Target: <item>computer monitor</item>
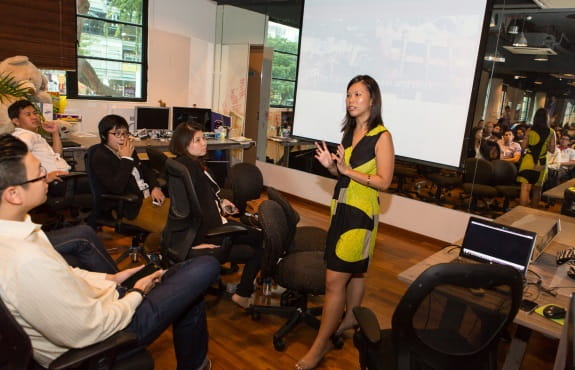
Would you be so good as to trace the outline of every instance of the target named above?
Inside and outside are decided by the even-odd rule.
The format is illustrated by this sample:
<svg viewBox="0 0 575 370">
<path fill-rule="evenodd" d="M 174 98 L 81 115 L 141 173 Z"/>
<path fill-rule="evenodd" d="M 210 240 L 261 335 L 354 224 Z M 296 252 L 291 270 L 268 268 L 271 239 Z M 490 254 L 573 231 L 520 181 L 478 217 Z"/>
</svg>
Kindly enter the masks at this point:
<svg viewBox="0 0 575 370">
<path fill-rule="evenodd" d="M 211 130 L 209 131 L 214 131 L 217 127 L 223 126 L 229 128 L 231 127 L 231 117 L 218 113 L 212 111 L 211 114 Z"/>
<path fill-rule="evenodd" d="M 135 115 L 136 129 L 160 129 L 169 130 L 169 107 L 158 107 L 136 106 L 135 109 Z"/>
<path fill-rule="evenodd" d="M 205 132 L 206 131 L 212 131 L 211 124 L 211 109 L 206 108 L 184 107 L 172 107 L 172 129 L 175 130 L 178 125 L 183 122 L 195 122 L 201 124 Z"/>
</svg>

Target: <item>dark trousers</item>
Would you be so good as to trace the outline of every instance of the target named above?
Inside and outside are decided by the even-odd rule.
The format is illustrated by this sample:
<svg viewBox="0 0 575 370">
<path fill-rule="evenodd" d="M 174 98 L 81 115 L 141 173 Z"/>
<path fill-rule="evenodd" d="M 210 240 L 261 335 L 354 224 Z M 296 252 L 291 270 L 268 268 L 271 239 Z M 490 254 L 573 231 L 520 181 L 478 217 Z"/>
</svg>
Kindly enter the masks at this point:
<svg viewBox="0 0 575 370">
<path fill-rule="evenodd" d="M 110 274 L 115 274 L 118 270 L 114 262 L 104 247 L 101 241 L 93 229 L 86 225 L 77 225 L 79 226 L 68 227 L 47 232 L 46 234 L 51 243 L 58 252 L 62 255 L 69 265 L 90 271 L 107 273 Z"/>
<path fill-rule="evenodd" d="M 220 266 L 218 261 L 212 256 L 200 256 L 172 266 L 166 273 L 162 282 L 154 288 L 137 308 L 133 320 L 125 330 L 136 334 L 142 346 L 147 346 L 159 336 L 169 325 L 173 324 L 173 338 L 177 362 L 177 369 L 198 369 L 203 362 L 207 354 L 208 340 L 207 324 L 203 298 L 203 294 L 208 287 L 219 279 Z"/>
</svg>

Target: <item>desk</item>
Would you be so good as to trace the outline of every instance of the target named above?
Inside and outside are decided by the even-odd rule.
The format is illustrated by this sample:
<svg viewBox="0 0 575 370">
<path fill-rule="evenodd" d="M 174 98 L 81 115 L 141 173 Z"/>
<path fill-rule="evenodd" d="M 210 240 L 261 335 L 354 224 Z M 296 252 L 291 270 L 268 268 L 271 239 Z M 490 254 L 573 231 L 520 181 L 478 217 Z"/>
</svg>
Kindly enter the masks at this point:
<svg viewBox="0 0 575 370">
<path fill-rule="evenodd" d="M 555 256 L 557 251 L 573 246 L 573 233 L 575 233 L 575 218 L 535 209 L 519 206 L 499 217 L 494 221 L 510 226 L 529 214 L 544 218 L 560 218 L 562 230 L 545 250 L 543 254 L 535 263 L 531 264 L 529 269 L 539 274 L 545 287 L 551 286 L 552 281 L 558 279 L 556 275 L 558 268 L 555 263 Z M 560 339 L 563 327 L 536 314 L 528 314 L 520 310 L 514 320 L 518 327 L 516 335 L 512 341 L 503 369 L 507 370 L 520 368 L 530 333 L 536 331 L 552 338 Z M 399 274 L 398 280 L 411 284 L 424 270 L 435 264 L 449 262 L 458 256 L 459 249 L 454 247 L 445 248 Z M 571 292 L 575 290 L 575 281 L 572 288 L 561 288 L 556 290 L 556 297 L 541 293 L 536 300 L 539 305 L 551 303 L 565 307 L 569 307 L 569 300 Z M 528 273 L 527 277 L 530 281 L 534 279 L 533 274 Z"/>
<path fill-rule="evenodd" d="M 267 140 L 280 144 L 283 148 L 283 154 L 282 161 L 281 165 L 285 167 L 289 167 L 289 155 L 292 147 L 302 144 L 297 139 L 289 137 L 271 136 Z"/>
<path fill-rule="evenodd" d="M 64 148 L 64 157 L 72 157 L 76 164 L 76 170 L 81 171 L 85 170 L 84 161 L 85 154 L 88 148 L 96 144 L 100 143 L 100 138 L 95 136 L 91 137 L 76 137 L 72 136 L 66 139 L 82 144 L 78 147 Z M 227 139 L 223 140 L 207 139 L 208 150 L 248 149 L 254 145 L 254 141 L 249 141 L 239 142 Z M 169 140 L 149 139 L 134 141 L 136 151 L 141 159 L 147 159 L 147 155 L 145 151 L 146 147 L 152 147 L 164 152 L 169 152 Z"/>
<path fill-rule="evenodd" d="M 575 186 L 575 178 L 572 178 L 546 191 L 542 194 L 544 197 L 563 200 L 564 198 L 564 193 L 566 189 L 570 187 Z"/>
</svg>

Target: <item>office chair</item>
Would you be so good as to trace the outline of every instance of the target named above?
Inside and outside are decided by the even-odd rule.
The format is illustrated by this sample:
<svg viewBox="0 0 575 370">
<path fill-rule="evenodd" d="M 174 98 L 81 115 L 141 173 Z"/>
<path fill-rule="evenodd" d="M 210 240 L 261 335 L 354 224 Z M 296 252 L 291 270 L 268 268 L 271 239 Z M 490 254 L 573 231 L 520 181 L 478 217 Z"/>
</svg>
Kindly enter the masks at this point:
<svg viewBox="0 0 575 370">
<path fill-rule="evenodd" d="M 135 334 L 126 332 L 118 332 L 102 342 L 94 344 L 84 348 L 70 350 L 59 357 L 49 365 L 49 369 L 59 370 L 73 368 L 105 370 L 109 369 L 122 370 L 126 369 L 140 370 L 153 369 L 154 365 L 151 355 L 143 348 L 128 357 L 116 359 L 119 352 L 137 348 L 137 338 Z M 42 369 L 42 367 L 33 360 L 32 348 L 30 339 L 0 298 L 0 368 L 10 370 Z"/>
<path fill-rule="evenodd" d="M 489 211 L 489 205 L 491 200 L 497 196 L 497 190 L 494 186 L 493 168 L 490 162 L 483 159 L 471 158 L 467 158 L 465 162 L 463 184 L 463 188 L 464 192 L 469 198 L 468 208 L 472 211 L 479 211 L 477 204 L 477 199 L 482 199 L 487 206 L 486 211 Z"/>
<path fill-rule="evenodd" d="M 232 195 L 231 199 L 239 210 L 240 218 L 244 223 L 243 217 L 245 214 L 248 201 L 258 199 L 263 191 L 263 175 L 258 167 L 249 163 L 238 163 L 231 167 L 227 178 L 225 187 L 231 190 Z"/>
<path fill-rule="evenodd" d="M 273 347 L 278 351 L 285 349 L 284 336 L 292 330 L 299 322 L 303 321 L 312 327 L 318 329 L 320 324 L 317 316 L 321 315 L 322 307 L 308 307 L 307 302 L 308 295 L 320 295 L 325 293 L 325 277 L 326 267 L 323 251 L 290 251 L 289 236 L 289 227 L 282 207 L 274 201 L 266 200 L 259 206 L 259 217 L 265 239 L 261 273 L 263 277 L 272 277 L 278 284 L 287 289 L 281 294 L 280 306 L 257 306 L 251 305 L 247 310 L 254 320 L 258 320 L 261 314 L 273 314 L 289 317 L 286 322 L 273 336 Z"/>
<path fill-rule="evenodd" d="M 290 251 L 306 251 L 317 250 L 324 251 L 325 249 L 327 237 L 327 231 L 318 227 L 310 226 L 304 226 L 296 227 L 300 220 L 300 216 L 296 210 L 291 205 L 281 192 L 272 187 L 268 187 L 266 191 L 269 199 L 278 203 L 283 209 L 289 229 L 288 238 L 288 243 L 290 246 Z"/>
<path fill-rule="evenodd" d="M 168 157 L 161 151 L 152 147 L 146 147 L 146 152 L 148 156 L 148 161 L 150 168 L 155 172 L 159 184 L 163 191 L 166 187 L 167 183 L 165 172 L 165 163 Z"/>
<path fill-rule="evenodd" d="M 502 211 L 507 211 L 509 208 L 510 201 L 519 197 L 520 193 L 520 185 L 516 179 L 518 170 L 516 165 L 514 163 L 502 160 L 495 160 L 491 162 L 493 172 L 495 187 L 499 195 L 504 196 L 504 201 Z"/>
<path fill-rule="evenodd" d="M 410 286 L 398 304 L 392 317 L 392 329 L 381 330 L 373 312 L 367 308 L 357 307 L 352 309 L 360 327 L 354 335 L 354 344 L 358 349 L 361 369 L 443 369 L 447 370 L 458 369 L 474 370 L 479 369 L 496 369 L 498 340 L 505 329 L 514 319 L 520 304 L 523 286 L 521 273 L 509 266 L 493 264 L 461 264 L 445 263 L 432 266 L 422 273 Z"/>
<path fill-rule="evenodd" d="M 123 223 L 125 205 L 129 203 L 135 203 L 139 201 L 139 197 L 135 194 L 125 194 L 123 195 L 104 193 L 101 185 L 93 171 L 91 165 L 94 151 L 98 145 L 94 145 L 88 149 L 85 159 L 86 163 L 86 168 L 92 192 L 93 204 L 92 212 L 88 218 L 88 224 L 95 229 L 100 226 L 106 226 L 114 228 L 116 232 L 132 236 L 132 243 L 130 247 L 117 258 L 115 262 L 118 264 L 126 258 L 130 257 L 135 264 L 140 256 L 146 263 L 150 263 L 150 256 L 144 251 L 143 244 L 149 232 L 135 226 Z M 103 204 L 107 202 L 113 206 L 113 212 L 103 210 Z"/>
<path fill-rule="evenodd" d="M 434 194 L 433 201 L 437 204 L 443 204 L 447 203 L 445 195 L 448 191 L 453 189 L 461 185 L 461 175 L 456 171 L 441 170 L 425 175 L 432 183 L 435 186 L 436 190 Z"/>
<path fill-rule="evenodd" d="M 162 240 L 160 249 L 162 254 L 162 262 L 166 267 L 173 264 L 183 261 L 189 258 L 190 250 L 198 233 L 202 218 L 202 212 L 198 198 L 188 169 L 182 164 L 172 159 L 168 159 L 165 164 L 166 173 L 168 180 L 168 188 L 171 201 L 168 219 L 162 235 Z M 234 234 L 244 232 L 248 229 L 242 225 L 234 224 L 225 224 L 209 230 L 207 236 L 214 237 L 230 237 Z M 223 255 L 222 259 L 226 259 Z"/>
</svg>

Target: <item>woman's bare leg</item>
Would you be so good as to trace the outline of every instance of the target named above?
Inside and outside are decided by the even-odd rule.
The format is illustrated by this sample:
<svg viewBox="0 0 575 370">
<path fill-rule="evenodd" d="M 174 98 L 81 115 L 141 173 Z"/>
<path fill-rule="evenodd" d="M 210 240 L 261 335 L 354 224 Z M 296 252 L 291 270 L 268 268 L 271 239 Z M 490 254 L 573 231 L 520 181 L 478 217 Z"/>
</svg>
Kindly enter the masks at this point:
<svg viewBox="0 0 575 370">
<path fill-rule="evenodd" d="M 521 184 L 520 201 L 520 205 L 524 206 L 528 206 L 530 202 L 530 198 L 531 184 L 527 184 L 523 183 Z"/>
<path fill-rule="evenodd" d="M 305 355 L 296 365 L 296 369 L 314 369 L 326 353 L 330 350 L 332 345 L 330 337 L 336 330 L 340 322 L 343 312 L 346 299 L 346 286 L 352 274 L 339 272 L 328 269 L 326 271 L 326 290 L 320 329 L 311 347 Z"/>
<path fill-rule="evenodd" d="M 353 314 L 353 308 L 361 305 L 365 290 L 365 283 L 364 274 L 354 274 L 350 280 L 347 285 L 346 295 L 345 315 L 338 328 L 336 332 L 340 333 L 353 327 L 357 322 Z"/>
</svg>

